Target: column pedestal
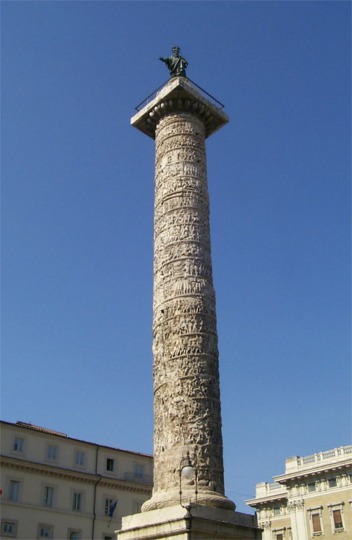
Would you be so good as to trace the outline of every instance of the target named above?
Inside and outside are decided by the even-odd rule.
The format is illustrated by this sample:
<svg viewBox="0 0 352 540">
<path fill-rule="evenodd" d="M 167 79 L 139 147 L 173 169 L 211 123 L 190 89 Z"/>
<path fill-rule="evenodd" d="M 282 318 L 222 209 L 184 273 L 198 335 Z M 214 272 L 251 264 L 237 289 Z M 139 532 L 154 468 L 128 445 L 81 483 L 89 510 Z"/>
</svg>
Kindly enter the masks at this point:
<svg viewBox="0 0 352 540">
<path fill-rule="evenodd" d="M 257 528 L 255 516 L 249 515 L 222 509 L 198 506 L 188 510 L 178 505 L 158 510 L 151 511 L 124 517 L 122 521 L 122 529 L 116 533 L 119 540 L 159 540 L 163 539 L 184 540 L 252 540 L 261 538 L 261 531 Z"/>
</svg>

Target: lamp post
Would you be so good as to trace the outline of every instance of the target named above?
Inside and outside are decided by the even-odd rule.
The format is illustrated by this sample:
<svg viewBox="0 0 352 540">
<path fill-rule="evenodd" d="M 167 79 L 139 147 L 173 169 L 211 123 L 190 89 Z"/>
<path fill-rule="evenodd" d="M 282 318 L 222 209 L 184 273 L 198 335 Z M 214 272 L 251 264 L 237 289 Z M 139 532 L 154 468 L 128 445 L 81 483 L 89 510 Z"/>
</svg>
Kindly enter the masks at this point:
<svg viewBox="0 0 352 540">
<path fill-rule="evenodd" d="M 191 510 L 193 508 L 197 505 L 198 483 L 198 478 L 197 463 L 196 454 L 193 462 L 191 461 L 189 451 L 187 451 L 186 457 L 182 458 L 180 463 L 179 474 L 179 484 L 180 506 L 187 510 L 185 517 L 186 526 L 187 540 L 191 540 L 192 521 L 193 517 Z M 190 482 L 194 480 L 194 487 L 195 501 L 193 504 L 190 500 L 187 504 L 183 504 L 182 499 L 183 492 L 182 491 L 182 478 L 186 481 Z"/>
</svg>

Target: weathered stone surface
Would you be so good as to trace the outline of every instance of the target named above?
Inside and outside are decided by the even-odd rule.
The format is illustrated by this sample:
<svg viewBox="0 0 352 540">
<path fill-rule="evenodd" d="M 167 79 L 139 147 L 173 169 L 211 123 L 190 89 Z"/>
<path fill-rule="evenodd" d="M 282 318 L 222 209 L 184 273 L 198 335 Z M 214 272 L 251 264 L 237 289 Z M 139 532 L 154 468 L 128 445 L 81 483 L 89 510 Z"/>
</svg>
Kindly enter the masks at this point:
<svg viewBox="0 0 352 540">
<path fill-rule="evenodd" d="M 160 116 L 155 132 L 156 149 L 155 170 L 154 263 L 153 347 L 154 361 L 154 484 L 153 498 L 145 503 L 144 510 L 175 504 L 175 499 L 179 501 L 180 463 L 188 451 L 197 464 L 198 478 L 198 501 L 205 505 L 233 508 L 234 504 L 224 496 L 221 420 L 215 299 L 212 275 L 209 218 L 209 203 L 206 168 L 205 127 L 201 118 L 192 112 L 185 112 L 179 103 L 180 111 Z M 194 481 L 188 483 L 183 480 L 182 489 L 188 499 L 196 497 Z"/>
<path fill-rule="evenodd" d="M 186 78 L 175 78 L 165 85 L 154 99 L 132 118 L 132 124 L 156 141 L 155 180 L 155 203 L 153 335 L 154 370 L 154 488 L 152 498 L 143 505 L 142 513 L 123 518 L 121 531 L 117 531 L 119 540 L 154 540 L 159 539 L 194 540 L 243 540 L 261 538 L 253 517 L 233 512 L 235 505 L 224 494 L 221 420 L 215 299 L 213 286 L 209 226 L 209 206 L 206 169 L 205 138 L 228 122 L 227 116 L 201 96 Z M 195 481 L 180 480 L 181 463 L 188 451 L 198 470 L 197 494 Z"/>
</svg>

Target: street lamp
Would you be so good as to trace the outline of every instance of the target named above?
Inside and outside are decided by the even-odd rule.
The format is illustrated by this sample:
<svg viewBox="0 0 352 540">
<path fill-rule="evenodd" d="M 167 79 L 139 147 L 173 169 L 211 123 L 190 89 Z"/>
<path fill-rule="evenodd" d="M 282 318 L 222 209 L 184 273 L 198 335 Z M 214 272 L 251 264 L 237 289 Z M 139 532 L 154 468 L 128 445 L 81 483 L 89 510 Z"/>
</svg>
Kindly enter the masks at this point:
<svg viewBox="0 0 352 540">
<path fill-rule="evenodd" d="M 191 536 L 192 522 L 193 517 L 191 511 L 191 509 L 197 505 L 198 483 L 198 473 L 197 469 L 196 452 L 195 454 L 195 458 L 193 463 L 190 458 L 189 451 L 187 451 L 186 457 L 182 458 L 180 463 L 179 474 L 179 487 L 180 503 L 181 507 L 187 510 L 185 517 L 187 537 L 187 540 L 191 540 Z M 182 504 L 182 478 L 186 481 L 191 482 L 194 478 L 194 487 L 195 501 L 193 504 L 190 499 L 189 504 Z"/>
<path fill-rule="evenodd" d="M 186 457 L 181 460 L 181 474 L 184 478 L 188 480 L 192 480 L 195 477 L 196 473 L 195 467 L 193 465 L 190 459 L 189 451 L 187 451 Z"/>
</svg>

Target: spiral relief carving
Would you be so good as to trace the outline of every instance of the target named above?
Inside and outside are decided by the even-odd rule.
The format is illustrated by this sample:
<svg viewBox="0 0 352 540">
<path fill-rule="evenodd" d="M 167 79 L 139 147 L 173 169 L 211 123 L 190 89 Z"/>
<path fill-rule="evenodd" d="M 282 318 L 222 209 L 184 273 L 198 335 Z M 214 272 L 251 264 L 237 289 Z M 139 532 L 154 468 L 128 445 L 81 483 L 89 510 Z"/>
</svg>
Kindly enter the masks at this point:
<svg viewBox="0 0 352 540">
<path fill-rule="evenodd" d="M 156 151 L 155 168 L 154 261 L 153 338 L 154 374 L 154 487 L 152 499 L 144 504 L 143 510 L 147 510 L 175 503 L 173 496 L 178 498 L 179 484 L 179 464 L 188 449 L 192 455 L 197 451 L 197 459 L 199 499 L 203 504 L 233 508 L 234 504 L 224 496 L 222 444 L 215 296 L 213 286 L 210 243 L 209 208 L 206 167 L 205 139 L 206 109 L 184 111 L 190 104 L 175 103 L 153 109 L 149 116 L 156 125 L 155 132 Z M 173 114 L 173 106 L 180 110 Z M 194 493 L 194 486 L 188 486 Z"/>
</svg>

